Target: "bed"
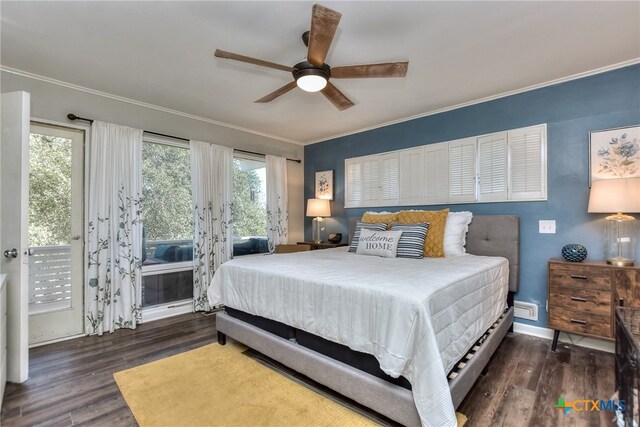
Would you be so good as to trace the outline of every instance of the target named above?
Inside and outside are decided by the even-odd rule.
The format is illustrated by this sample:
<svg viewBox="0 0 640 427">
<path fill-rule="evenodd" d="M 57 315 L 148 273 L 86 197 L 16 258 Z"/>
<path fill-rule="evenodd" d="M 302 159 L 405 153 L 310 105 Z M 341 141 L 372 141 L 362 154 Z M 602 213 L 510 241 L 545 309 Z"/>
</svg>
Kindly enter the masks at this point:
<svg viewBox="0 0 640 427">
<path fill-rule="evenodd" d="M 226 305 L 226 311 L 217 315 L 218 340 L 223 345 L 227 335 L 328 387 L 404 425 L 455 425 L 455 409 L 464 398 L 513 322 L 512 296 L 518 289 L 519 226 L 517 216 L 475 216 L 469 227 L 466 246 L 468 255 L 443 259 L 426 258 L 422 260 L 388 259 L 346 253 L 346 248 L 281 255 L 256 256 L 227 262 L 217 271 L 209 291 L 210 303 Z M 355 225 L 355 219 L 350 219 L 350 237 Z"/>
</svg>

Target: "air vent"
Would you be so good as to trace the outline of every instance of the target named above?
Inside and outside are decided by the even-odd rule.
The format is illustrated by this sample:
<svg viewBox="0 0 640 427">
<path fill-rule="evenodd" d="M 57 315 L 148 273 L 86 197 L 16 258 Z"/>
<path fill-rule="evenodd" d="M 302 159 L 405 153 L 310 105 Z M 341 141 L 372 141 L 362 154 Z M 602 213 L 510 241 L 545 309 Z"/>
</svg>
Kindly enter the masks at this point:
<svg viewBox="0 0 640 427">
<path fill-rule="evenodd" d="M 518 301 L 514 301 L 514 316 L 518 318 L 536 321 L 538 320 L 538 306 L 535 304 Z"/>
</svg>

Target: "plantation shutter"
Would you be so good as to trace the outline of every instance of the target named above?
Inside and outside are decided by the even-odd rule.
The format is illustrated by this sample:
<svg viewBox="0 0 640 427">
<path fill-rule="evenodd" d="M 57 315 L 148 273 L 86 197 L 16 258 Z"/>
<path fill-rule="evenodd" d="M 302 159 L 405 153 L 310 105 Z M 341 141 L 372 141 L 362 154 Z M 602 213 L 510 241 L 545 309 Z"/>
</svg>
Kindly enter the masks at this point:
<svg viewBox="0 0 640 427">
<path fill-rule="evenodd" d="M 474 137 L 465 139 L 449 142 L 449 202 L 472 202 L 476 200 L 476 142 Z"/>
<path fill-rule="evenodd" d="M 515 200 L 545 200 L 547 196 L 546 167 L 546 124 L 496 133 L 477 137 L 472 137 L 373 155 L 364 156 L 345 160 L 345 207 L 401 206 L 504 201 Z"/>
<path fill-rule="evenodd" d="M 384 204 L 392 202 L 397 204 L 399 197 L 399 155 L 396 153 L 392 154 L 380 156 L 381 173 L 380 188 L 380 199 Z"/>
<path fill-rule="evenodd" d="M 399 198 L 401 204 L 421 203 L 424 186 L 424 175 L 423 152 L 422 148 L 408 150 L 402 151 L 399 158 L 400 162 L 399 174 L 400 178 L 399 191 Z"/>
<path fill-rule="evenodd" d="M 509 136 L 510 164 L 510 199 L 539 199 L 546 198 L 546 126 L 542 125 L 510 131 Z"/>
<path fill-rule="evenodd" d="M 363 195 L 362 200 L 365 205 L 367 204 L 365 203 L 379 200 L 379 156 L 371 156 L 363 159 L 362 164 L 363 171 L 362 176 Z"/>
<path fill-rule="evenodd" d="M 447 143 L 430 144 L 424 147 L 424 162 L 425 170 L 424 195 L 426 203 L 446 203 L 448 199 L 449 161 L 448 156 L 449 152 Z"/>
<path fill-rule="evenodd" d="M 363 196 L 362 173 L 362 162 L 358 159 L 347 159 L 345 162 L 345 207 L 356 207 L 361 206 Z"/>
<path fill-rule="evenodd" d="M 484 201 L 505 200 L 508 196 L 508 178 L 507 174 L 508 168 L 508 155 L 507 132 L 502 132 L 478 138 L 478 175 L 479 179 L 478 192 L 478 201 Z"/>
</svg>

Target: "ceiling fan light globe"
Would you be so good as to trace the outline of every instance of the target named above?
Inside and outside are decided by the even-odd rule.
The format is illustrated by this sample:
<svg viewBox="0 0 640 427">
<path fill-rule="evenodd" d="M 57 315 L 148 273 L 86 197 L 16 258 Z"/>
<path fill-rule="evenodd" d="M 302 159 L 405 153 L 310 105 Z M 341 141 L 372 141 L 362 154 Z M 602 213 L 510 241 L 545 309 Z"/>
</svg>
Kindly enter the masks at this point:
<svg viewBox="0 0 640 427">
<path fill-rule="evenodd" d="M 310 74 L 299 77 L 296 81 L 298 87 L 303 90 L 307 92 L 317 92 L 325 88 L 327 84 L 327 80 L 322 76 Z"/>
</svg>

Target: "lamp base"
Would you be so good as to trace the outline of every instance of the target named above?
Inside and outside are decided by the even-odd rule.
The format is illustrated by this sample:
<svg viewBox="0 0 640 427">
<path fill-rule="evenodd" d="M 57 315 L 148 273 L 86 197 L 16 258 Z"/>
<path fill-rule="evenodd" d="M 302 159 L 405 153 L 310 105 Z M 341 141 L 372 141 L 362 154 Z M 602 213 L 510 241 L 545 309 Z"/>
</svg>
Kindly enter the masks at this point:
<svg viewBox="0 0 640 427">
<path fill-rule="evenodd" d="M 625 267 L 634 266 L 634 260 L 625 258 L 621 258 L 617 257 L 615 258 L 610 258 L 606 260 L 606 263 L 610 265 L 621 267 Z"/>
<path fill-rule="evenodd" d="M 322 217 L 315 217 L 312 222 L 312 238 L 313 242 L 317 244 L 322 243 L 323 239 L 322 240 L 324 230 L 325 228 L 324 222 Z"/>
<path fill-rule="evenodd" d="M 605 257 L 607 264 L 615 266 L 624 267 L 634 266 L 635 256 L 636 241 L 635 237 L 637 233 L 636 228 L 638 222 L 631 216 L 618 213 L 618 214 L 606 217 L 605 226 Z"/>
</svg>

